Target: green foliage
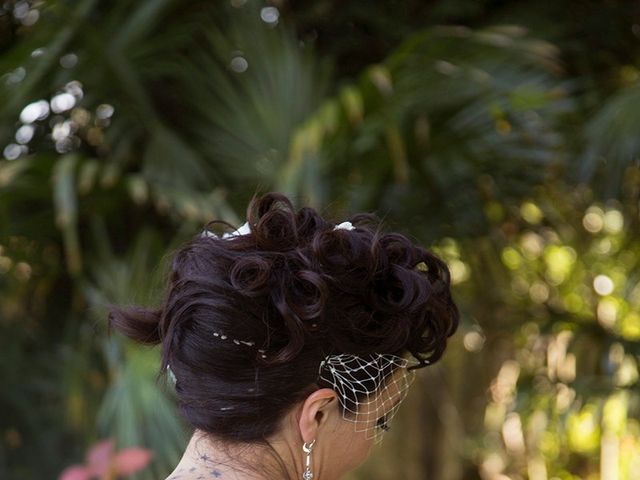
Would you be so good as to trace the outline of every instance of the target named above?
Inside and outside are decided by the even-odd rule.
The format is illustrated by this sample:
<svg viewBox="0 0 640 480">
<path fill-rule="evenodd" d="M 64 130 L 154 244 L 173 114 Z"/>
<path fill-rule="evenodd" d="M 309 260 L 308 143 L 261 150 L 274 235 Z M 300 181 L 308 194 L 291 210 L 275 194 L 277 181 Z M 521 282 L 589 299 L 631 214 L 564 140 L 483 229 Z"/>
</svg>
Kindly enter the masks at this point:
<svg viewBox="0 0 640 480">
<path fill-rule="evenodd" d="M 552 45 L 529 38 L 523 28 L 503 26 L 475 32 L 465 27 L 438 27 L 412 35 L 382 64 L 370 66 L 363 74 L 358 84 L 345 86 L 296 132 L 279 189 L 291 193 L 308 192 L 318 205 L 338 197 L 353 208 L 361 208 L 382 197 L 390 215 L 410 219 L 420 217 L 427 208 L 432 212 L 432 224 L 415 233 L 424 238 L 436 238 L 444 234 L 466 235 L 481 233 L 486 227 L 482 208 L 483 197 L 490 196 L 496 201 L 509 202 L 526 196 L 532 185 L 542 182 L 561 147 L 558 126 L 561 116 L 572 105 L 561 85 L 552 75 L 558 68 L 557 51 Z M 316 180 L 318 174 L 333 180 L 320 185 Z"/>
<path fill-rule="evenodd" d="M 160 478 L 175 466 L 189 433 L 175 412 L 172 388 L 157 379 L 158 349 L 143 349 L 106 330 L 108 304 L 157 303 L 172 250 L 214 218 L 242 224 L 246 203 L 255 191 L 279 190 L 338 219 L 354 211 L 376 211 L 391 227 L 434 249 L 447 260 L 463 318 L 442 362 L 422 372 L 386 446 L 350 478 L 631 479 L 640 475 L 640 397 L 637 392 L 640 324 L 639 166 L 637 45 L 624 43 L 639 32 L 627 24 L 631 3 L 598 5 L 568 0 L 553 2 L 405 2 L 405 10 L 393 2 L 304 2 L 278 5 L 279 19 L 261 20 L 262 0 L 219 2 L 54 0 L 5 4 L 0 72 L 0 137 L 4 154 L 0 171 L 0 478 L 53 478 L 67 465 L 78 463 L 89 445 L 112 435 L 120 448 L 136 445 L 154 450 L 153 465 L 137 478 Z M 575 17 L 558 23 L 557 11 L 576 12 Z M 606 36 L 600 33 L 603 16 L 609 19 Z M 37 16 L 20 13 L 26 4 Z"/>
</svg>

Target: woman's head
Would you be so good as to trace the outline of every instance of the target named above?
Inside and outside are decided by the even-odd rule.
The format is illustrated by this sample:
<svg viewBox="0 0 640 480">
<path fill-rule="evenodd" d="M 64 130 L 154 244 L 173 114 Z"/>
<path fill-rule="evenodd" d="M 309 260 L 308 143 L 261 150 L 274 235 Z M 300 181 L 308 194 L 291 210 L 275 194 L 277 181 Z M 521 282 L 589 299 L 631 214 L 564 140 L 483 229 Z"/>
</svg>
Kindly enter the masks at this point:
<svg viewBox="0 0 640 480">
<path fill-rule="evenodd" d="M 176 379 L 175 386 L 180 410 L 185 419 L 196 428 L 228 442 L 260 442 L 277 432 L 285 415 L 322 387 L 340 393 L 344 384 L 328 367 L 342 359 L 364 359 L 360 369 L 349 368 L 350 362 L 339 364 L 351 377 L 356 390 L 346 386 L 337 397 L 344 418 L 355 420 L 361 405 L 377 394 L 391 391 L 401 384 L 385 380 L 401 378 L 404 383 L 407 370 L 437 362 L 458 325 L 458 311 L 451 297 L 448 268 L 441 260 L 400 233 L 382 233 L 373 214 L 361 213 L 346 219 L 352 223 L 338 226 L 307 206 L 296 210 L 286 196 L 273 192 L 252 199 L 247 210 L 247 225 L 234 235 L 221 237 L 207 231 L 195 236 L 175 252 L 162 304 L 155 309 L 112 307 L 109 321 L 129 337 L 146 344 L 162 343 L 162 373 L 169 365 Z"/>
</svg>

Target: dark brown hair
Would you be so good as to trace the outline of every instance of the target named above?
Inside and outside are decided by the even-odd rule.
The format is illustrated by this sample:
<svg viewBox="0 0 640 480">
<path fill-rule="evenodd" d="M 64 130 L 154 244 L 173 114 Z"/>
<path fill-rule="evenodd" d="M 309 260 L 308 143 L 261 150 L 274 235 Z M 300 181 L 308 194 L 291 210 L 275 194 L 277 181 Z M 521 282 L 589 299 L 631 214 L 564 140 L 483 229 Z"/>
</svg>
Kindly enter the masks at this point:
<svg viewBox="0 0 640 480">
<path fill-rule="evenodd" d="M 221 439 L 236 442 L 259 442 L 274 433 L 283 415 L 318 386 L 318 366 L 326 355 L 336 353 L 413 355 L 423 367 L 438 360 L 445 350 L 447 339 L 457 330 L 459 312 L 451 297 L 449 272 L 446 264 L 424 248 L 415 245 L 403 234 L 381 232 L 376 215 L 364 212 L 342 220 L 349 220 L 356 229 L 333 229 L 336 223 L 322 218 L 316 210 L 306 207 L 296 210 L 285 195 L 273 191 L 252 199 L 246 212 L 251 234 L 224 238 L 198 234 L 175 252 L 164 298 L 159 309 L 111 306 L 109 323 L 127 336 L 145 344 L 162 344 L 161 373 L 169 365 L 175 376 L 180 411 L 190 424 Z M 219 223 L 230 224 L 216 220 L 206 227 Z"/>
</svg>

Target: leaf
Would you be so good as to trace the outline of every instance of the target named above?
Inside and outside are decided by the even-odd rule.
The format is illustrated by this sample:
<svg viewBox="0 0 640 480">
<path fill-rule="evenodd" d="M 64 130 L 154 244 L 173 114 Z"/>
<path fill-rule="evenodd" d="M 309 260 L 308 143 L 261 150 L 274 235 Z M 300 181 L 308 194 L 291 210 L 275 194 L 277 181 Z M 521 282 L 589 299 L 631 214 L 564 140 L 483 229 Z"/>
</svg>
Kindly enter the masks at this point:
<svg viewBox="0 0 640 480">
<path fill-rule="evenodd" d="M 116 473 L 120 475 L 128 475 L 136 472 L 147 466 L 151 459 L 152 455 L 151 450 L 138 447 L 132 447 L 119 451 L 114 459 Z"/>
<path fill-rule="evenodd" d="M 68 269 L 71 274 L 79 274 L 82 268 L 82 261 L 77 226 L 77 199 L 75 183 L 75 169 L 79 159 L 77 155 L 70 154 L 62 157 L 57 162 L 54 168 L 52 181 L 54 186 L 54 202 L 56 209 L 56 226 L 62 231 L 65 249 Z"/>
<path fill-rule="evenodd" d="M 635 86 L 619 91 L 607 98 L 603 105 L 587 123 L 584 132 L 584 153 L 576 158 L 575 166 L 579 179 L 584 182 L 591 182 L 600 193 L 609 198 L 617 197 L 621 194 L 623 182 L 628 167 L 637 165 L 640 154 L 640 140 L 637 134 L 637 129 L 640 122 L 640 86 Z"/>
</svg>

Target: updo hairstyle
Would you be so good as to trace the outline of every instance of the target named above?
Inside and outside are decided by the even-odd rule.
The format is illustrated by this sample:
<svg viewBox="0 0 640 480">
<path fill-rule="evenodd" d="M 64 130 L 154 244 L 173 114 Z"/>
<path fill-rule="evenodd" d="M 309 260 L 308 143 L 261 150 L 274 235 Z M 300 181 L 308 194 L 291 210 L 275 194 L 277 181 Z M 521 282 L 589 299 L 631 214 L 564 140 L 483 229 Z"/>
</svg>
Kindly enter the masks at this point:
<svg viewBox="0 0 640 480">
<path fill-rule="evenodd" d="M 412 356 L 419 361 L 418 368 L 432 364 L 442 356 L 448 339 L 457 329 L 460 314 L 451 297 L 449 270 L 443 261 L 402 234 L 381 232 L 376 215 L 364 212 L 338 221 L 324 219 L 315 209 L 306 207 L 296 210 L 284 194 L 272 192 L 251 199 L 246 214 L 251 233 L 227 238 L 197 234 L 174 253 L 164 296 L 160 307 L 112 306 L 109 316 L 110 324 L 128 337 L 146 345 L 162 344 L 161 374 L 169 365 L 176 378 L 175 387 L 180 411 L 189 424 L 220 439 L 235 442 L 259 442 L 275 433 L 282 418 L 291 408 L 323 384 L 318 379 L 319 364 L 328 354 L 347 353 L 358 355 L 381 353 Z M 334 229 L 336 223 L 349 220 L 356 229 Z M 205 228 L 218 223 L 234 227 L 217 219 Z"/>
</svg>

